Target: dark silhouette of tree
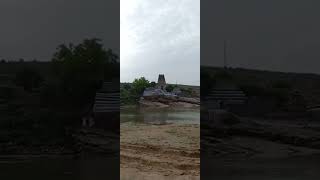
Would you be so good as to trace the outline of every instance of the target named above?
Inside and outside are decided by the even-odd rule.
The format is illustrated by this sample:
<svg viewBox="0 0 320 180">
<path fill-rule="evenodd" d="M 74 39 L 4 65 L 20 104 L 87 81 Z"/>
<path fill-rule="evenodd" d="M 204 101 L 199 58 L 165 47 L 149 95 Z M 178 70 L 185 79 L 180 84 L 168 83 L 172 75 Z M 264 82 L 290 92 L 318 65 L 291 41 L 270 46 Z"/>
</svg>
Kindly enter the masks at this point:
<svg viewBox="0 0 320 180">
<path fill-rule="evenodd" d="M 132 89 L 130 88 L 132 87 L 128 84 L 124 84 L 123 87 L 123 89 L 128 90 Z"/>
<path fill-rule="evenodd" d="M 100 39 L 85 39 L 81 44 L 75 45 L 71 43 L 68 45 L 63 44 L 57 47 L 57 51 L 54 55 L 52 60 L 54 69 L 54 71 L 60 82 L 60 89 L 64 97 L 63 100 L 69 100 L 70 104 L 80 105 L 84 105 L 92 102 L 95 93 L 98 87 L 99 88 L 106 77 L 112 77 L 112 73 L 111 70 L 116 62 L 118 57 L 111 49 L 105 50 L 102 43 Z"/>
<path fill-rule="evenodd" d="M 138 79 L 136 79 L 133 81 L 131 91 L 132 89 L 132 93 L 138 96 L 140 96 L 147 87 L 150 87 L 150 83 L 149 82 L 146 78 L 142 77 Z"/>
</svg>

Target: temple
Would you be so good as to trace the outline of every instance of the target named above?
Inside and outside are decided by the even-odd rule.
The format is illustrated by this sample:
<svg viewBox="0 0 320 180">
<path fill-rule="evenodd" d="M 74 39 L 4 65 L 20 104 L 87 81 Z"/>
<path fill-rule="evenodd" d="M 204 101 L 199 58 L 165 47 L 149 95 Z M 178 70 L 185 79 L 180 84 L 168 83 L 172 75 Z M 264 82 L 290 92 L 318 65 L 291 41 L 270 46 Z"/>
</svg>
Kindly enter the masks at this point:
<svg viewBox="0 0 320 180">
<path fill-rule="evenodd" d="M 165 79 L 164 74 L 159 74 L 158 79 L 157 88 L 164 90 L 166 89 L 166 83 Z"/>
</svg>

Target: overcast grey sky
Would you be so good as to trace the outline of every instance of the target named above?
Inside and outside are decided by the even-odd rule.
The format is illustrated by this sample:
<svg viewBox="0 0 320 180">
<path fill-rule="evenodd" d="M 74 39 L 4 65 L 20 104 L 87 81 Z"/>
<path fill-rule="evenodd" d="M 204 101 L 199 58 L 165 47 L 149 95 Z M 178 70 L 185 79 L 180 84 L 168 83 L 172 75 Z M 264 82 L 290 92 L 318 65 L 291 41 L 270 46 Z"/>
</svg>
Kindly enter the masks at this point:
<svg viewBox="0 0 320 180">
<path fill-rule="evenodd" d="M 86 38 L 99 38 L 103 40 L 105 47 L 114 49 L 118 53 L 120 45 L 119 38 L 120 34 L 119 29 L 120 22 L 119 11 L 120 5 L 119 0 L 0 0 L 0 58 L 11 59 L 17 59 L 21 58 L 30 59 L 36 58 L 45 61 L 50 60 L 56 48 L 59 44 L 72 42 L 76 43 Z"/>
<path fill-rule="evenodd" d="M 223 66 L 223 41 L 228 40 L 228 57 L 229 65 L 236 67 L 240 67 L 281 71 L 320 73 L 320 7 L 320 1 L 314 0 L 269 0 L 265 1 L 251 0 L 213 0 L 215 1 L 206 0 L 201 2 L 201 64 L 206 65 L 219 66 Z"/>
<path fill-rule="evenodd" d="M 200 0 L 121 0 L 120 25 L 120 43 L 121 51 L 120 55 L 121 77 L 121 82 L 132 82 L 134 78 L 145 76 L 149 81 L 156 81 L 159 74 L 165 74 L 167 82 L 172 83 L 199 85 L 200 81 Z"/>
</svg>

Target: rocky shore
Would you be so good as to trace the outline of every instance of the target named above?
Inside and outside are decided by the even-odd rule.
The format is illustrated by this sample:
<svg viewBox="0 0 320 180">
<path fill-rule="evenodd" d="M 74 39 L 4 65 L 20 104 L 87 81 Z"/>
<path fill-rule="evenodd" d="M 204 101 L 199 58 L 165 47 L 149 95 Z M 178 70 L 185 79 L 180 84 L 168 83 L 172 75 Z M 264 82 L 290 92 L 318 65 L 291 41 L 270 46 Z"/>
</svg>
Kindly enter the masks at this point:
<svg viewBox="0 0 320 180">
<path fill-rule="evenodd" d="M 79 153 L 88 151 L 97 153 L 112 154 L 116 154 L 119 150 L 119 135 L 116 133 L 112 133 L 105 131 L 97 129 L 87 128 L 89 129 L 75 129 L 71 131 L 68 137 L 65 137 L 64 142 L 60 141 L 48 143 L 28 143 L 28 144 L 10 141 L 0 142 L 0 156 L 6 157 L 23 156 L 29 157 L 56 156 L 64 156 L 66 155 L 77 156 Z"/>
<path fill-rule="evenodd" d="M 193 98 L 189 97 L 169 96 L 151 96 L 149 97 L 141 97 L 139 104 L 143 107 L 149 107 L 153 108 L 155 107 L 160 108 L 173 107 L 190 108 L 195 107 L 199 107 L 200 105 L 200 98 L 192 97 Z"/>
<path fill-rule="evenodd" d="M 225 157 L 254 158 L 260 157 L 264 158 L 268 157 L 277 158 L 296 156 L 300 156 L 320 153 L 320 123 L 314 122 L 310 122 L 306 125 L 303 120 L 278 120 L 268 119 L 246 118 L 241 118 L 234 116 L 225 115 L 226 118 L 214 123 L 207 121 L 202 121 L 202 130 L 201 128 L 202 136 L 201 140 L 202 146 L 202 155 L 208 157 L 227 158 Z"/>
</svg>

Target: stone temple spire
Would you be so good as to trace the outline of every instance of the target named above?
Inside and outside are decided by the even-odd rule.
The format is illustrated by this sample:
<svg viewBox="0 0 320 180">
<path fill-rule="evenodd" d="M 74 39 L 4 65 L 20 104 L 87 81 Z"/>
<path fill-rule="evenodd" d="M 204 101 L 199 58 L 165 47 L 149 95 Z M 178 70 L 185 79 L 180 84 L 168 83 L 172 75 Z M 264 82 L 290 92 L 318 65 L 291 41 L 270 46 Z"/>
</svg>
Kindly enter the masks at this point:
<svg viewBox="0 0 320 180">
<path fill-rule="evenodd" d="M 166 83 L 164 74 L 159 74 L 158 79 L 157 87 L 163 90 L 165 90 L 166 86 Z"/>
</svg>

